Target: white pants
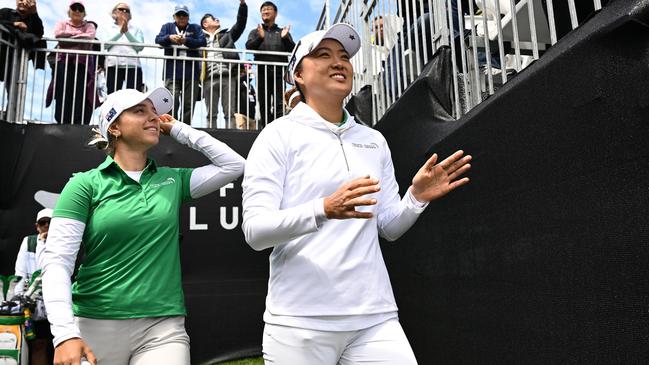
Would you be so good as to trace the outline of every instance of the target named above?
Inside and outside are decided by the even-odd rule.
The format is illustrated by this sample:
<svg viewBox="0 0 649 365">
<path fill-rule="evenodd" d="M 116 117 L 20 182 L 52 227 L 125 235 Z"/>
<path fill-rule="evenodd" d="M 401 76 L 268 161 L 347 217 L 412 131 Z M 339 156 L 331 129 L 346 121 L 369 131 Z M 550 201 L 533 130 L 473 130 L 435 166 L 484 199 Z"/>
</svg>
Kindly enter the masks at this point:
<svg viewBox="0 0 649 365">
<path fill-rule="evenodd" d="M 265 325 L 263 337 L 263 357 L 266 365 L 270 364 L 279 365 L 346 365 L 359 364 L 404 365 L 416 365 L 417 361 L 403 330 L 397 319 L 392 319 L 385 322 L 369 328 L 355 331 L 336 332 L 311 330 L 270 324 Z"/>
<path fill-rule="evenodd" d="M 184 327 L 185 318 L 181 316 L 173 317 L 140 318 L 136 319 L 112 320 L 95 319 L 80 317 L 75 318 L 80 329 L 83 340 L 89 345 L 101 365 L 156 365 L 163 364 L 190 365 L 189 338 Z"/>
</svg>

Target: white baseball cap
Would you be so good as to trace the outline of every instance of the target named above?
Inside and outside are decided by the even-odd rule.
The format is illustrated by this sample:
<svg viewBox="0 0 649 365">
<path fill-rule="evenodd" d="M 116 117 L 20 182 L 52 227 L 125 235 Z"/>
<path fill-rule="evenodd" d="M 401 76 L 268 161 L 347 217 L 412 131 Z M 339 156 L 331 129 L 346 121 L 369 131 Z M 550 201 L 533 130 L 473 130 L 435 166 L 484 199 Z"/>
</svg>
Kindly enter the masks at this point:
<svg viewBox="0 0 649 365">
<path fill-rule="evenodd" d="M 37 222 L 44 218 L 52 218 L 53 210 L 49 208 L 47 208 L 40 210 L 37 214 L 36 222 Z"/>
<path fill-rule="evenodd" d="M 163 87 L 159 87 L 150 91 L 146 94 L 134 89 L 124 89 L 116 91 L 108 95 L 101 107 L 99 118 L 99 131 L 103 139 L 95 139 L 88 144 L 92 145 L 101 141 L 108 142 L 108 129 L 123 111 L 136 105 L 147 99 L 151 100 L 155 109 L 158 114 L 163 114 L 169 112 L 172 108 L 173 97 L 169 90 Z"/>
<path fill-rule="evenodd" d="M 290 84 L 294 84 L 294 74 L 302 59 L 311 53 L 320 44 L 323 39 L 332 39 L 338 41 L 349 55 L 350 58 L 354 56 L 360 48 L 360 37 L 351 25 L 344 23 L 336 23 L 326 30 L 315 31 L 306 35 L 299 40 L 292 52 L 288 65 L 288 69 L 284 77 L 285 81 Z"/>
</svg>

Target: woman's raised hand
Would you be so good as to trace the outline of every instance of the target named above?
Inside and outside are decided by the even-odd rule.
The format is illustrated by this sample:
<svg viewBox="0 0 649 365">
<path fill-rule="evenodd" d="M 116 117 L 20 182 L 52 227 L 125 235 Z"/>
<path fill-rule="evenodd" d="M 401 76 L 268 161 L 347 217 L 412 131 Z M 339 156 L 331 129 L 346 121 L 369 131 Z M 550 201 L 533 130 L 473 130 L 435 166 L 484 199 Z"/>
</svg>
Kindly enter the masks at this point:
<svg viewBox="0 0 649 365">
<path fill-rule="evenodd" d="M 469 163 L 473 157 L 469 155 L 464 156 L 463 150 L 459 150 L 441 162 L 437 164 L 438 154 L 433 154 L 431 158 L 423 165 L 413 178 L 410 190 L 414 197 L 421 202 L 429 202 L 445 195 L 456 188 L 469 182 L 469 178 L 465 177 L 460 179 L 457 178 L 469 170 L 471 166 Z"/>
</svg>

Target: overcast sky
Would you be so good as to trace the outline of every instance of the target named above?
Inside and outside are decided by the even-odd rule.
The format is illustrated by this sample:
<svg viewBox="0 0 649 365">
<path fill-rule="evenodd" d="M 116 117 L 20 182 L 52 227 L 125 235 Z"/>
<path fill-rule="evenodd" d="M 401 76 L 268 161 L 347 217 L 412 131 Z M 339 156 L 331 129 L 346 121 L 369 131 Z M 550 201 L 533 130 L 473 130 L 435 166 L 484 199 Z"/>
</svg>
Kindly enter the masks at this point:
<svg viewBox="0 0 649 365">
<path fill-rule="evenodd" d="M 172 16 L 174 6 L 179 3 L 187 5 L 190 11 L 190 22 L 198 23 L 204 13 L 211 13 L 220 19 L 223 27 L 229 28 L 234 24 L 240 0 L 189 0 L 180 2 L 164 0 L 139 0 L 137 1 L 125 1 L 131 6 L 133 17 L 133 23 L 143 30 L 146 43 L 154 43 L 154 38 L 158 34 L 163 23 L 173 21 Z M 278 6 L 278 15 L 277 22 L 281 27 L 291 23 L 291 33 L 296 40 L 305 34 L 314 30 L 325 1 L 319 0 L 277 0 L 273 2 Z M 67 18 L 67 8 L 68 0 L 37 0 L 38 13 L 44 23 L 45 31 L 45 36 L 53 37 L 53 30 L 56 22 Z M 119 1 L 95 0 L 86 0 L 85 5 L 87 9 L 86 19 L 95 21 L 100 27 L 109 25 L 112 21 L 110 14 L 111 9 Z M 259 8 L 263 0 L 247 0 L 249 11 L 246 30 L 237 44 L 238 48 L 245 48 L 245 39 L 249 31 L 261 22 Z M 0 0 L 0 8 L 8 7 L 15 8 L 15 0 Z"/>
</svg>

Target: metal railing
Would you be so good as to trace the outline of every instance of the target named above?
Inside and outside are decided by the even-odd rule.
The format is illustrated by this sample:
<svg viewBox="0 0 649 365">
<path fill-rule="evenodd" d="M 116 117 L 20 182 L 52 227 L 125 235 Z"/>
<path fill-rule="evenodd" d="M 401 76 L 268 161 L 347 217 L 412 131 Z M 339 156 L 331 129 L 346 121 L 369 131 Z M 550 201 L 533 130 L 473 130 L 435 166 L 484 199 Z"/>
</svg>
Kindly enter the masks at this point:
<svg viewBox="0 0 649 365">
<path fill-rule="evenodd" d="M 136 88 L 143 91 L 164 85 L 174 93 L 174 108 L 171 113 L 178 119 L 197 127 L 218 128 L 256 129 L 283 115 L 286 110 L 283 102 L 285 62 L 254 61 L 254 54 L 288 57 L 288 53 L 212 48 L 199 48 L 200 57 L 186 57 L 186 47 L 173 47 L 173 55 L 162 55 L 163 48 L 155 44 L 136 44 L 144 49 L 136 55 L 114 54 L 107 49 L 114 45 L 134 45 L 129 43 L 45 38 L 48 48 L 22 49 L 0 28 L 0 46 L 5 48 L 2 66 L 7 71 L 0 93 L 0 108 L 3 112 L 2 119 L 12 122 L 31 122 L 77 124 L 97 124 L 99 107 L 108 93 L 126 87 Z M 35 69 L 28 59 L 40 60 L 43 69 Z M 104 64 L 104 59 L 112 56 L 113 62 Z"/>
<path fill-rule="evenodd" d="M 332 22 L 345 22 L 351 24 L 360 33 L 362 48 L 353 59 L 354 77 L 353 93 L 358 93 L 364 87 L 371 84 L 372 94 L 372 124 L 376 123 L 390 106 L 402 95 L 408 85 L 415 80 L 440 46 L 450 46 L 453 75 L 453 116 L 458 118 L 477 105 L 532 62 L 570 30 L 574 29 L 592 12 L 600 9 L 606 0 L 581 1 L 577 4 L 571 0 L 341 0 Z M 325 29 L 329 24 L 322 14 L 317 29 Z M 327 11 L 329 5 L 327 0 L 323 12 Z"/>
<path fill-rule="evenodd" d="M 119 55 L 118 67 L 101 67 L 103 58 L 117 56 L 108 49 L 113 45 L 133 45 L 129 43 L 45 38 L 48 47 L 26 51 L 19 47 L 0 26 L 1 67 L 4 87 L 0 87 L 1 118 L 13 122 L 96 123 L 99 105 L 109 90 L 129 86 L 143 90 L 161 86 L 171 88 L 175 98 L 173 114 L 179 119 L 196 127 L 258 129 L 286 112 L 283 97 L 286 86 L 282 78 L 286 70 L 286 62 L 253 61 L 253 55 L 263 54 L 287 57 L 288 53 L 266 52 L 232 49 L 199 48 L 200 57 L 186 57 L 185 47 L 175 47 L 172 55 L 163 55 L 161 46 L 154 44 L 136 44 L 144 50 L 134 55 Z M 336 22 L 347 22 L 356 28 L 361 37 L 361 49 L 352 60 L 354 70 L 353 95 L 366 86 L 371 86 L 372 113 L 366 123 L 375 124 L 421 72 L 440 46 L 450 46 L 452 67 L 452 114 L 457 119 L 474 107 L 539 57 L 569 31 L 577 27 L 585 18 L 584 14 L 600 9 L 606 0 L 583 1 L 570 0 L 341 0 L 332 21 L 329 16 L 331 1 L 325 0 L 317 27 L 323 29 Z M 41 71 L 29 65 L 30 58 L 45 64 Z M 164 77 L 168 67 L 173 68 L 174 77 Z M 225 57 L 234 53 L 238 57 Z"/>
</svg>

